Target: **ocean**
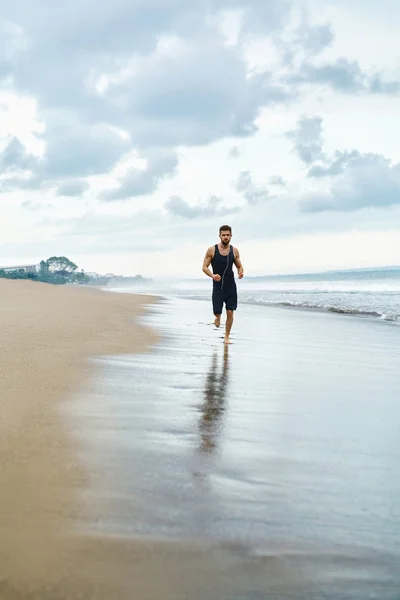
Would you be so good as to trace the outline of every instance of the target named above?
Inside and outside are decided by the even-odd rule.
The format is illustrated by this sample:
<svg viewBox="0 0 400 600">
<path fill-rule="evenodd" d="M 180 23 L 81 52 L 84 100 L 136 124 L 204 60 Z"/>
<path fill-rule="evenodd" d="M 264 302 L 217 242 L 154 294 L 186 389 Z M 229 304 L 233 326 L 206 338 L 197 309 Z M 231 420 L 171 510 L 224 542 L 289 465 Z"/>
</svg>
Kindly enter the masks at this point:
<svg viewBox="0 0 400 600">
<path fill-rule="evenodd" d="M 243 278 L 237 281 L 239 298 L 239 303 L 266 306 L 273 305 L 303 309 L 333 312 L 385 320 L 396 324 L 400 324 L 400 267 L 339 271 L 298 275 L 281 275 Z M 171 280 L 160 279 L 145 287 L 118 288 L 118 291 L 131 291 L 156 294 L 171 298 L 175 297 L 196 300 L 210 301 L 211 287 L 211 280 L 205 276 L 197 279 Z"/>
</svg>

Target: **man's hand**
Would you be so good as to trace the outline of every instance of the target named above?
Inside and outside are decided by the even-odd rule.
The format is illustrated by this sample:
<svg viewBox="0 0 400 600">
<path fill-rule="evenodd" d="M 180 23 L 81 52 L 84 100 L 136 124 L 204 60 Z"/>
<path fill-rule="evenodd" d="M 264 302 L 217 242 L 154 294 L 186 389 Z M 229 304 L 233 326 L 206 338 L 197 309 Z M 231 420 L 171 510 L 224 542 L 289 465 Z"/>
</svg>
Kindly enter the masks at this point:
<svg viewBox="0 0 400 600">
<path fill-rule="evenodd" d="M 213 276 L 213 280 L 217 282 L 221 281 L 221 276 L 218 274 L 214 274 Z"/>
<path fill-rule="evenodd" d="M 238 278 L 241 279 L 242 279 L 244 275 L 243 271 L 239 271 L 238 274 Z"/>
</svg>

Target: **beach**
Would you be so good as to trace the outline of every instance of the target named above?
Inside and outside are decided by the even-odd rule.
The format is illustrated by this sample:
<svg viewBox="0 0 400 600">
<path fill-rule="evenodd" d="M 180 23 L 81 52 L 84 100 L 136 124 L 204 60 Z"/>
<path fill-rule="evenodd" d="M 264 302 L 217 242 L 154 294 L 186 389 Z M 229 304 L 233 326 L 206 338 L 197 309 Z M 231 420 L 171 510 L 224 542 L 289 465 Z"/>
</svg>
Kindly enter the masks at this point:
<svg viewBox="0 0 400 600">
<path fill-rule="evenodd" d="M 232 332 L 232 346 L 223 347 L 223 330 L 213 327 L 209 302 L 101 292 L 85 288 L 65 288 L 19 282 L 0 281 L 2 326 L 2 404 L 0 494 L 0 600 L 78 598 L 243 600 L 396 599 L 400 586 L 399 465 L 400 445 L 398 440 L 400 369 L 397 326 L 387 322 L 358 317 L 274 307 L 239 306 Z"/>
<path fill-rule="evenodd" d="M 106 294 L 86 288 L 55 286 L 29 282 L 0 280 L 1 373 L 0 386 L 1 407 L 0 438 L 1 470 L 0 475 L 0 598 L 25 598 L 37 589 L 40 597 L 45 597 L 44 590 L 54 582 L 75 572 L 75 560 L 78 548 L 68 536 L 68 524 L 80 512 L 73 493 L 85 482 L 85 469 L 77 460 L 66 430 L 58 413 L 59 404 L 85 380 L 92 368 L 88 360 L 91 356 L 143 351 L 157 339 L 155 333 L 134 323 L 134 319 L 143 309 L 146 298 Z"/>
</svg>

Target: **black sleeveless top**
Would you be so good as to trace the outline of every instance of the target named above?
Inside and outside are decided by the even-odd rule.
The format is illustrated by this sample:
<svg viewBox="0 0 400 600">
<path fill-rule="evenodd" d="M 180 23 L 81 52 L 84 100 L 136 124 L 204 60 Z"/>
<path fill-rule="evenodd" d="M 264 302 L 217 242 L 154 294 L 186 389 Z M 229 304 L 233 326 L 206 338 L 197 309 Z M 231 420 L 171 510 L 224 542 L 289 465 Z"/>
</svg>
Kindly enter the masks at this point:
<svg viewBox="0 0 400 600">
<path fill-rule="evenodd" d="M 214 286 L 221 286 L 221 288 L 225 288 L 234 284 L 235 282 L 233 269 L 234 259 L 234 255 L 233 246 L 230 246 L 230 250 L 227 256 L 221 255 L 218 248 L 218 244 L 215 244 L 215 249 L 214 256 L 211 262 L 212 269 L 214 274 L 218 274 L 222 277 L 220 282 L 213 282 Z"/>
</svg>

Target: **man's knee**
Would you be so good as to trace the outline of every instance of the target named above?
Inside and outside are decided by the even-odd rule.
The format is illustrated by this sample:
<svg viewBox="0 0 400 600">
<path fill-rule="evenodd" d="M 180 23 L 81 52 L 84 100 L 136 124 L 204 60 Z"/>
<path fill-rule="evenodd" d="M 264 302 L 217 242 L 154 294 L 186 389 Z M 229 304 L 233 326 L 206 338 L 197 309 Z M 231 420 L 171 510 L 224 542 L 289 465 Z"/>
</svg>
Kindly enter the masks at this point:
<svg viewBox="0 0 400 600">
<path fill-rule="evenodd" d="M 233 319 L 234 315 L 234 311 L 230 309 L 226 309 L 227 317 Z"/>
</svg>

